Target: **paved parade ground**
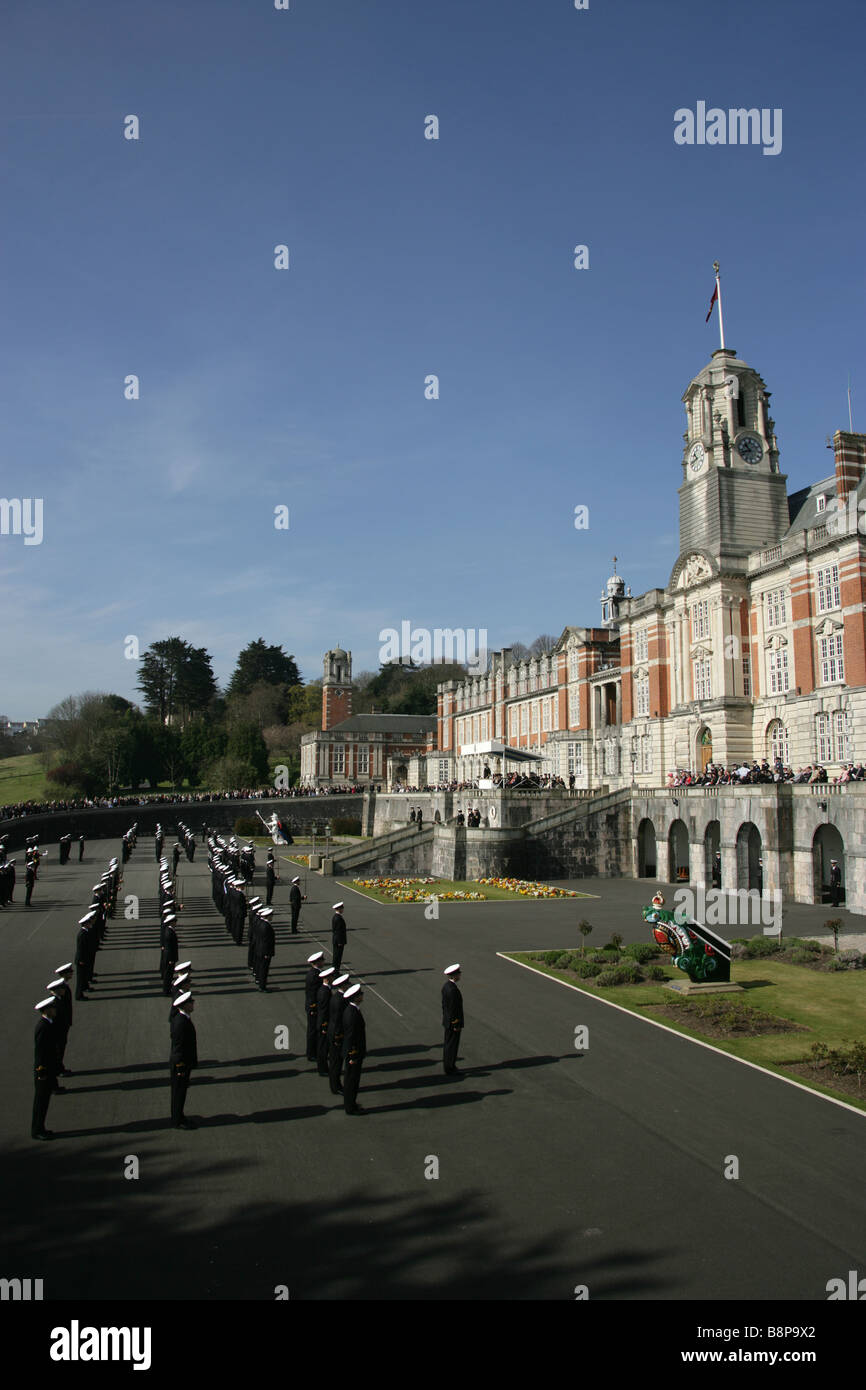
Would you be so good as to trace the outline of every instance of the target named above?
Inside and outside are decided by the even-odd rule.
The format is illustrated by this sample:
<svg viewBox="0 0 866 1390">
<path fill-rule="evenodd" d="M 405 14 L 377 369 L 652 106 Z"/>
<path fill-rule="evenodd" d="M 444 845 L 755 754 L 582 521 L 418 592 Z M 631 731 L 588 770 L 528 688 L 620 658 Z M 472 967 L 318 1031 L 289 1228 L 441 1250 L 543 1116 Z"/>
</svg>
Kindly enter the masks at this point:
<svg viewBox="0 0 866 1390">
<path fill-rule="evenodd" d="M 583 880 L 571 885 L 599 899 L 440 905 L 438 920 L 428 920 L 423 905 L 382 906 L 328 879 L 308 874 L 299 936 L 288 935 L 288 886 L 295 869 L 284 858 L 274 900 L 278 947 L 266 995 L 257 991 L 211 900 L 205 846 L 179 865 L 179 958 L 192 960 L 199 1061 L 185 1106 L 200 1128 L 187 1132 L 169 1128 L 169 1005 L 158 978 L 157 873 L 152 838 L 143 836 L 125 869 L 118 909 L 97 959 L 98 986 L 76 1009 L 66 1059 L 73 1073 L 49 1107 L 50 1144 L 31 1141 L 34 1007 L 58 965 L 72 958 L 76 925 L 118 841 L 89 842 L 84 864 L 59 865 L 56 845 L 47 848 L 30 910 L 23 907 L 23 883 L 1 918 L 8 1002 L 3 1012 L 4 1276 L 44 1279 L 44 1299 L 273 1299 L 279 1285 L 294 1299 L 572 1299 L 581 1284 L 593 1300 L 826 1300 L 826 1281 L 865 1267 L 864 1116 L 647 1023 L 501 958 L 496 952 L 580 944 L 575 923 L 588 916 L 598 946 L 616 929 L 629 941 L 648 939 L 638 908 L 649 896 L 645 882 Z M 358 1096 L 367 1113 L 352 1118 L 305 1057 L 304 982 L 307 955 L 321 946 L 330 960 L 331 903 L 343 897 L 349 933 L 342 967 L 364 983 L 368 1053 Z M 458 1080 L 442 1072 L 441 991 L 445 966 L 460 961 L 466 1020 Z M 815 930 L 827 909 L 792 909 L 790 930 Z M 140 919 L 124 920 L 120 904 L 130 893 L 140 897 Z M 575 1051 L 576 1026 L 589 1026 L 589 1048 Z M 723 1176 L 730 1155 L 739 1158 L 739 1179 Z M 289 1051 L 274 1047 L 281 1027 L 289 1027 Z M 261 850 L 255 883 L 265 881 Z"/>
</svg>

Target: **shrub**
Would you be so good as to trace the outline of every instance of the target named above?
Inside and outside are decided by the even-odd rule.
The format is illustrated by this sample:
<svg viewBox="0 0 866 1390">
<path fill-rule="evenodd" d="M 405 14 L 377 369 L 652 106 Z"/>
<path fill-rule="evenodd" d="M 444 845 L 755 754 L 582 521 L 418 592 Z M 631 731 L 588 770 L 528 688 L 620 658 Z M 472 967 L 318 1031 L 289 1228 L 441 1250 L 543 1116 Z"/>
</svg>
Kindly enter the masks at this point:
<svg viewBox="0 0 866 1390">
<path fill-rule="evenodd" d="M 806 952 L 812 955 L 819 954 L 825 949 L 820 942 L 810 939 L 793 938 L 788 942 L 789 946 Z"/>
<path fill-rule="evenodd" d="M 623 951 L 623 955 L 631 958 L 641 965 L 645 964 L 653 959 L 657 953 L 656 948 L 646 943 L 632 943 L 624 947 Z"/>
<path fill-rule="evenodd" d="M 779 942 L 773 938 L 761 936 L 753 938 L 747 942 L 745 949 L 747 958 L 757 958 L 776 954 L 779 950 Z"/>
<path fill-rule="evenodd" d="M 601 966 L 586 960 L 578 960 L 572 967 L 573 971 L 581 978 L 592 978 L 601 974 L 602 970 Z"/>
<path fill-rule="evenodd" d="M 861 968 L 863 961 L 863 954 L 858 950 L 854 948 L 850 948 L 839 952 L 839 960 L 849 968 Z"/>
<path fill-rule="evenodd" d="M 837 958 L 833 958 L 828 963 L 828 970 L 836 972 L 841 971 L 845 971 L 847 968 L 846 964 L 841 960 Z"/>
<path fill-rule="evenodd" d="M 667 973 L 663 967 L 657 964 L 646 966 L 644 971 L 646 978 L 655 981 L 666 980 L 668 977 Z"/>
<path fill-rule="evenodd" d="M 233 831 L 237 837 L 247 839 L 262 834 L 264 828 L 257 819 L 245 817 L 238 817 L 234 823 Z"/>
<path fill-rule="evenodd" d="M 332 835 L 344 835 L 361 836 L 361 823 L 360 818 L 342 817 L 335 817 L 332 822 Z"/>
<path fill-rule="evenodd" d="M 602 986 L 614 986 L 629 983 L 639 983 L 644 979 L 643 972 L 637 964 L 622 964 L 610 969 L 602 971 L 598 976 L 596 982 Z"/>
<path fill-rule="evenodd" d="M 613 933 L 610 939 L 609 946 L 615 950 L 619 951 L 622 947 L 623 939 L 622 935 L 618 933 Z"/>
<path fill-rule="evenodd" d="M 613 963 L 610 952 L 603 950 L 598 950 L 590 954 L 588 958 L 592 962 L 600 964 L 607 967 Z"/>
<path fill-rule="evenodd" d="M 814 957 L 812 953 L 801 947 L 797 947 L 792 952 L 792 963 L 812 963 Z"/>
<path fill-rule="evenodd" d="M 557 965 L 563 956 L 569 954 L 562 950 L 551 950 L 544 953 L 541 958 L 545 964 L 552 967 Z"/>
</svg>

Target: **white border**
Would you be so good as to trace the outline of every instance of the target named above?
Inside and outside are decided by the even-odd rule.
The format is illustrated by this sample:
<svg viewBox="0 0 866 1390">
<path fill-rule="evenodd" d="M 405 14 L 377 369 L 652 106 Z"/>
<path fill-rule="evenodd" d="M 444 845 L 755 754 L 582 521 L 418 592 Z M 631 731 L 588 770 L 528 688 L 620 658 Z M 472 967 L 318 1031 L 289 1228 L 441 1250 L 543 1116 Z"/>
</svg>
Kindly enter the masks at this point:
<svg viewBox="0 0 866 1390">
<path fill-rule="evenodd" d="M 644 1016 L 582 988 L 523 962 L 513 960 L 512 955 L 502 952 L 495 952 L 498 957 L 583 994 L 587 997 L 625 1013 L 637 1020 L 657 1027 L 679 1038 L 708 1049 L 721 1056 L 757 1070 L 777 1081 L 792 1085 L 813 1097 L 835 1104 L 866 1120 L 866 1111 L 858 1108 L 753 1062 L 716 1047 L 709 1043 L 672 1028 L 653 1019 Z"/>
</svg>

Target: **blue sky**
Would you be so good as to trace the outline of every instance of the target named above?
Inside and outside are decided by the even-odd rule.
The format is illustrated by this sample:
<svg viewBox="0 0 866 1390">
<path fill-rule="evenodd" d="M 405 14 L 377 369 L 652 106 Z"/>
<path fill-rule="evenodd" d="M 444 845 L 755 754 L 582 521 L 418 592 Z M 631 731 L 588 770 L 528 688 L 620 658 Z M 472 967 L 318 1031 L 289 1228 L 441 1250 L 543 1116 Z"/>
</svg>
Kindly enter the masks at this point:
<svg viewBox="0 0 866 1390">
<path fill-rule="evenodd" d="M 594 0 L 581 12 L 568 0 L 293 0 L 287 13 L 268 0 L 92 0 L 85 6 L 8 4 L 3 11 L 0 91 L 3 497 L 44 499 L 43 544 L 0 535 L 0 710 L 14 719 L 40 716 L 65 695 L 94 688 L 135 697 L 136 664 L 123 658 L 125 636 L 147 643 L 175 633 L 211 651 L 218 679 L 228 680 L 239 650 L 258 635 L 293 652 L 308 680 L 321 674 L 321 653 L 338 642 L 353 650 L 355 669 L 376 668 L 383 627 L 487 628 L 489 647 L 599 620 L 598 596 L 614 555 L 635 593 L 666 582 L 677 551 L 684 389 L 719 344 L 715 319 L 705 326 L 714 259 L 721 261 L 727 343 L 766 378 L 790 491 L 832 471 L 825 436 L 847 426 L 846 375 L 852 373 L 855 428 L 866 429 L 866 367 L 863 360 L 863 7 L 855 0 L 733 0 L 722 11 L 690 0 Z M 707 106 L 782 109 L 783 151 L 674 144 L 674 110 Z M 126 374 L 140 376 L 140 400 L 123 399 Z M 127 114 L 140 117 L 140 140 L 122 138 Z M 273 528 L 274 506 L 290 507 L 289 531 Z M 574 530 L 575 505 L 590 506 L 589 530 Z M 289 246 L 290 269 L 274 270 L 274 246 Z M 573 269 L 574 245 L 589 246 L 589 269 Z M 425 400 L 425 377 L 439 375 L 440 399 Z M 439 141 L 423 138 L 428 114 L 440 118 Z"/>
</svg>

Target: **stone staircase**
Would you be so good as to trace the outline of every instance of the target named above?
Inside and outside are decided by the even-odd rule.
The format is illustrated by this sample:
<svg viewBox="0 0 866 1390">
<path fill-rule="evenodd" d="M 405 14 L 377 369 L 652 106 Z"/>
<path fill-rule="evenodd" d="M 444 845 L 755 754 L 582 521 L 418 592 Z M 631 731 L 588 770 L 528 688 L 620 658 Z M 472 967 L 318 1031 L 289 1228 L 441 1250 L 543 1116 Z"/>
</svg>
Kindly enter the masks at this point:
<svg viewBox="0 0 866 1390">
<path fill-rule="evenodd" d="M 433 824 L 424 822 L 420 831 L 415 823 L 411 823 L 404 827 L 381 834 L 354 846 L 340 846 L 333 851 L 333 871 L 335 875 L 342 875 L 364 868 L 377 868 L 381 862 L 401 852 L 433 844 Z"/>
</svg>

